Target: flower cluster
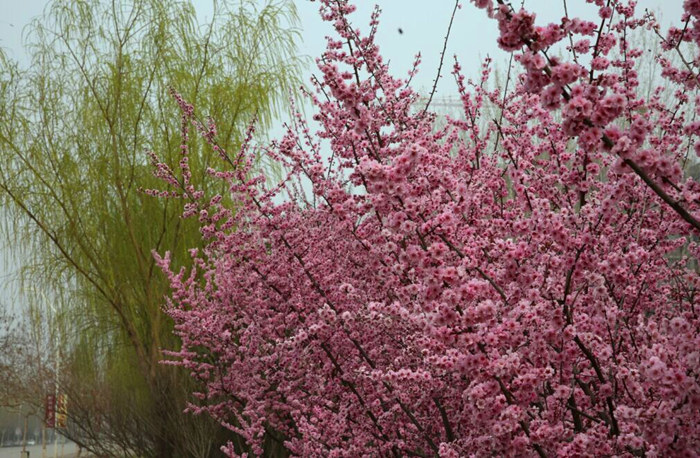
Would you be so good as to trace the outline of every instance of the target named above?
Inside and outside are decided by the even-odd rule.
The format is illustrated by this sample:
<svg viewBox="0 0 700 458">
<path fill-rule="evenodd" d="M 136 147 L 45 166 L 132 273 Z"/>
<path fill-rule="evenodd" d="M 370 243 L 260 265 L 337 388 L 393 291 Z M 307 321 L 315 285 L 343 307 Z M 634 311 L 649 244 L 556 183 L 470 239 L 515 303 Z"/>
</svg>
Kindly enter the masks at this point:
<svg viewBox="0 0 700 458">
<path fill-rule="evenodd" d="M 184 344 L 171 356 L 202 384 L 193 411 L 208 413 L 246 440 L 253 454 L 262 455 L 264 442 L 277 441 L 296 456 L 695 456 L 700 448 L 700 335 L 697 225 L 700 185 L 684 175 L 680 164 L 690 146 L 687 136 L 698 129 L 677 99 L 643 98 L 632 66 L 636 51 L 620 36 L 652 19 L 636 19 L 633 3 L 597 1 L 600 23 L 568 18 L 560 24 L 538 26 L 535 14 L 488 1 L 474 1 L 498 21 L 501 47 L 515 52 L 524 72 L 509 94 L 487 91 L 488 65 L 477 83 L 466 81 L 458 64 L 454 69 L 465 117 L 438 128 L 435 114 L 413 107 L 417 97 L 405 80 L 392 77 L 371 35 L 364 37 L 347 20 L 353 8 L 344 1 L 324 0 L 320 13 L 335 26 L 340 39 L 331 39 L 319 65 L 321 76 L 311 97 L 320 128 L 316 133 L 297 114 L 283 139 L 261 149 L 289 173 L 272 187 L 253 170 L 253 158 L 259 154 L 248 140 L 235 158 L 217 148 L 214 125 L 199 125 L 182 101 L 184 116 L 225 160 L 228 170 L 210 172 L 224 181 L 237 207 L 225 210 L 220 196 L 206 200 L 190 188 L 187 160 L 181 162 L 182 181 L 169 168 L 156 164 L 156 172 L 191 199 L 186 213 L 198 216 L 209 244 L 202 252 L 192 252 L 194 268 L 176 270 L 166 256 L 156 256 L 174 288 L 167 309 Z M 547 49 L 571 36 L 571 53 L 590 53 L 589 65 L 547 57 Z M 501 119 L 478 122 L 487 102 L 499 109 Z M 230 444 L 223 449 L 232 456 L 245 452 Z M 328 145 L 332 157 L 324 157 L 322 145 Z"/>
</svg>

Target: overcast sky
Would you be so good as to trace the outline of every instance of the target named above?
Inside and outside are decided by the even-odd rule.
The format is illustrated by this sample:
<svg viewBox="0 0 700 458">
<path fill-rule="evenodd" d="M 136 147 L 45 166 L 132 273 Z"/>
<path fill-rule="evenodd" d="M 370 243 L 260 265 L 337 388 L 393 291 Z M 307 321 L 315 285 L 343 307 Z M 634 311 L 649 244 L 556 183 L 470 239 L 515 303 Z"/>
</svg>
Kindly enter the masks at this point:
<svg viewBox="0 0 700 458">
<path fill-rule="evenodd" d="M 454 5 L 454 0 L 358 0 L 359 9 L 351 18 L 354 25 L 364 30 L 374 3 L 380 4 L 383 12 L 377 39 L 384 57 L 389 60 L 395 75 L 404 76 L 409 69 L 416 53 L 421 52 L 423 58 L 422 71 L 414 80 L 414 87 L 425 94 L 429 91 L 436 73 L 446 31 Z M 482 10 L 478 10 L 467 0 L 462 0 L 463 7 L 457 11 L 446 55 L 445 65 L 437 96 L 444 97 L 454 92 L 450 73 L 453 55 L 457 55 L 467 75 L 476 76 L 481 60 L 488 55 L 495 58 L 496 62 L 505 62 L 506 56 L 496 45 L 497 28 L 494 21 L 488 19 Z M 26 64 L 26 56 L 22 44 L 23 31 L 32 18 L 42 14 L 49 0 L 0 0 L 0 46 L 6 49 L 10 56 Z M 299 43 L 300 53 L 313 58 L 320 55 L 325 46 L 324 37 L 331 32 L 330 25 L 321 21 L 318 12 L 318 3 L 307 0 L 296 0 L 303 42 Z M 682 10 L 682 0 L 640 0 L 637 8 L 641 10 L 648 8 L 660 13 L 665 22 L 677 22 Z M 537 12 L 539 21 L 558 21 L 564 14 L 563 2 L 559 0 L 527 0 L 526 5 Z M 573 16 L 580 15 L 594 19 L 595 10 L 583 0 L 568 0 L 569 13 Z M 12 294 L 8 292 L 8 269 L 4 262 L 0 262 L 0 302 L 13 302 Z M 194 4 L 201 22 L 212 16 L 212 0 L 194 0 Z M 313 65 L 305 73 L 306 82 L 315 69 Z M 0 258 L 4 254 L 0 245 Z"/>
<path fill-rule="evenodd" d="M 352 18 L 354 24 L 364 29 L 374 4 L 379 4 L 383 11 L 378 37 L 378 42 L 385 57 L 391 61 L 392 67 L 399 75 L 403 75 L 409 68 L 416 53 L 421 51 L 423 58 L 422 72 L 416 79 L 418 89 L 431 87 L 438 64 L 446 30 L 454 4 L 454 0 L 360 0 L 355 2 L 360 6 Z M 477 68 L 481 59 L 487 55 L 498 58 L 504 54 L 496 47 L 496 24 L 467 0 L 462 0 L 463 7 L 457 12 L 447 53 L 447 75 L 452 62 L 451 56 L 457 54 L 465 69 Z M 0 45 L 8 50 L 12 56 L 21 60 L 25 54 L 22 47 L 22 32 L 31 19 L 41 14 L 49 0 L 0 0 Z M 318 14 L 318 2 L 306 0 L 297 0 L 296 3 L 301 22 L 303 42 L 299 44 L 300 52 L 311 57 L 317 57 L 325 47 L 324 36 L 330 32 L 330 26 L 322 22 Z M 564 15 L 563 0 L 528 0 L 525 5 L 537 11 L 539 21 L 558 21 Z M 639 0 L 638 11 L 647 8 L 661 12 L 665 20 L 679 20 L 682 8 L 682 0 Z M 590 16 L 595 10 L 583 0 L 568 0 L 569 14 Z M 212 0 L 193 0 L 201 21 L 211 16 Z"/>
</svg>

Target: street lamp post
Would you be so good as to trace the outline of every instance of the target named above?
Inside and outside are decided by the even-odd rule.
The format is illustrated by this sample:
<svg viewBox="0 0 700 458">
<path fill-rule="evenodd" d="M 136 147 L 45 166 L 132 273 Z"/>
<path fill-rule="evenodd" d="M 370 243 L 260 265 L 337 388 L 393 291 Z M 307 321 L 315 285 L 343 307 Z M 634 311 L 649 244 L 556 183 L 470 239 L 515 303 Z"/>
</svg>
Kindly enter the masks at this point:
<svg viewBox="0 0 700 458">
<path fill-rule="evenodd" d="M 58 402 L 59 392 L 60 354 L 59 346 L 61 342 L 57 342 L 56 347 L 56 355 L 55 366 L 56 370 L 55 377 L 55 395 L 54 402 L 56 403 Z M 57 439 L 58 437 L 56 425 L 56 421 L 54 421 L 54 458 L 58 458 L 58 444 Z M 58 341 L 61 338 L 57 338 Z M 54 411 L 57 411 L 56 407 Z"/>
<path fill-rule="evenodd" d="M 55 356 L 55 381 L 54 412 L 56 412 L 59 395 L 59 384 L 60 362 L 60 335 L 59 337 L 60 327 L 57 323 L 56 328 L 56 333 L 54 337 L 56 351 Z M 54 420 L 53 437 L 54 435 L 54 458 L 58 458 L 58 448 L 56 424 L 56 420 Z M 51 302 L 47 300 L 46 296 L 42 290 L 41 294 L 44 301 L 51 309 L 54 320 L 57 314 L 54 306 Z"/>
</svg>

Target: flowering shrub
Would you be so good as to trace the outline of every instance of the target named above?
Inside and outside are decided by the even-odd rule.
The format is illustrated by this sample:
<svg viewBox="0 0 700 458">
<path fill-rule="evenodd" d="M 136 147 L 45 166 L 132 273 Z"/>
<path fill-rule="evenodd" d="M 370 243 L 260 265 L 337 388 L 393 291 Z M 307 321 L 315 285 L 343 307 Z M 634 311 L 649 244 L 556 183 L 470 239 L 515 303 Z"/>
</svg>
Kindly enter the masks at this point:
<svg viewBox="0 0 700 458">
<path fill-rule="evenodd" d="M 278 185 L 270 186 L 252 169 L 256 152 L 249 140 L 235 156 L 217 147 L 214 124 L 197 122 L 190 104 L 178 97 L 183 113 L 183 156 L 178 173 L 156 159 L 156 173 L 179 190 L 161 193 L 189 198 L 184 215 L 198 217 L 209 247 L 193 254 L 194 269 L 171 269 L 168 255 L 158 258 L 174 289 L 167 309 L 184 344 L 172 362 L 188 369 L 204 386 L 191 410 L 210 414 L 246 440 L 254 454 L 262 454 L 263 437 L 272 437 L 296 456 L 697 456 L 700 446 L 700 331 L 697 269 L 700 187 L 681 167 L 700 127 L 686 94 L 697 86 L 695 58 L 679 69 L 663 56 L 658 61 L 676 95 L 664 102 L 661 89 L 643 98 L 633 63 L 642 52 L 624 38 L 632 28 L 657 27 L 652 17 L 635 17 L 633 3 L 597 0 L 598 22 L 565 18 L 558 24 L 538 25 L 534 14 L 487 0 L 474 1 L 499 23 L 499 46 L 514 53 L 523 70 L 514 88 L 506 94 L 466 81 L 457 62 L 453 68 L 465 116 L 436 128 L 436 114 L 416 107 L 417 96 L 404 79 L 392 77 L 373 40 L 378 14 L 372 15 L 370 35 L 364 37 L 347 22 L 353 7 L 344 1 L 324 0 L 320 12 L 337 30 L 318 65 L 322 75 L 311 98 L 320 128 L 316 133 L 297 114 L 283 139 L 261 150 L 290 171 Z M 228 165 L 209 172 L 227 183 L 237 207 L 225 208 L 221 196 L 204 197 L 190 181 L 186 144 L 192 124 Z M 685 1 L 684 28 L 671 30 L 664 42 L 669 52 L 700 37 L 697 2 Z M 495 104 L 503 114 L 485 127 L 479 121 L 485 103 Z M 569 47 L 563 58 L 549 56 L 555 46 Z M 232 457 L 241 452 L 230 444 L 223 449 Z M 331 158 L 324 157 L 322 145 L 330 145 Z"/>
</svg>

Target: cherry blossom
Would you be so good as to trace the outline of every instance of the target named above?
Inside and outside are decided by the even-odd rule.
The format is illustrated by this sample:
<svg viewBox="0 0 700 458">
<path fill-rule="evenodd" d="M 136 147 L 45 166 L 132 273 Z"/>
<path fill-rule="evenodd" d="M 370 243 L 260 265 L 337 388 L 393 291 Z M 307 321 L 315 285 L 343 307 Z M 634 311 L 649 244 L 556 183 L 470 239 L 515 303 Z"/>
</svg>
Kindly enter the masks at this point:
<svg viewBox="0 0 700 458">
<path fill-rule="evenodd" d="M 693 60 L 686 69 L 674 67 L 670 47 L 657 60 L 668 83 L 678 89 L 670 100 L 641 90 L 633 62 L 641 53 L 625 38 L 628 31 L 642 27 L 659 30 L 652 16 L 637 16 L 634 2 L 596 0 L 597 18 L 565 18 L 558 24 L 539 24 L 536 14 L 498 1 L 474 1 L 498 23 L 500 47 L 514 54 L 522 72 L 507 92 L 489 90 L 490 65 L 483 64 L 480 82 L 467 80 L 457 62 L 453 69 L 464 117 L 438 124 L 438 115 L 421 107 L 408 79 L 393 77 L 374 40 L 377 12 L 366 36 L 349 23 L 354 8 L 345 1 L 324 0 L 319 12 L 336 30 L 318 64 L 320 73 L 310 97 L 318 127 L 310 127 L 299 113 L 290 120 L 285 137 L 267 146 L 254 146 L 254 127 L 239 152 L 226 152 L 217 145 L 213 122 L 199 122 L 192 107 L 175 94 L 182 109 L 183 158 L 175 168 L 154 160 L 155 172 L 172 188 L 154 195 L 186 198 L 185 216 L 199 218 L 207 248 L 192 252 L 192 268 L 171 267 L 169 254 L 155 255 L 173 286 L 166 308 L 183 343 L 168 363 L 185 367 L 200 384 L 190 410 L 208 414 L 245 439 L 251 450 L 223 447 L 227 455 L 262 454 L 264 441 L 275 441 L 298 456 L 697 456 L 700 449 L 700 348 L 698 245 L 700 186 L 682 169 L 699 129 L 688 91 L 695 88 L 698 73 Z M 232 199 L 203 195 L 192 181 L 187 144 L 192 126 L 223 160 L 210 174 L 225 183 Z M 683 23 L 662 39 L 697 43 L 700 33 L 698 1 L 686 1 Z M 278 162 L 289 173 L 272 184 L 254 166 L 260 154 Z M 497 108 L 497 119 L 485 118 L 488 106 Z M 553 58 L 556 46 L 569 50 Z"/>
</svg>

